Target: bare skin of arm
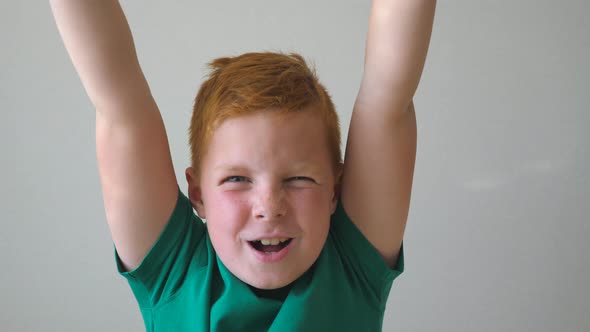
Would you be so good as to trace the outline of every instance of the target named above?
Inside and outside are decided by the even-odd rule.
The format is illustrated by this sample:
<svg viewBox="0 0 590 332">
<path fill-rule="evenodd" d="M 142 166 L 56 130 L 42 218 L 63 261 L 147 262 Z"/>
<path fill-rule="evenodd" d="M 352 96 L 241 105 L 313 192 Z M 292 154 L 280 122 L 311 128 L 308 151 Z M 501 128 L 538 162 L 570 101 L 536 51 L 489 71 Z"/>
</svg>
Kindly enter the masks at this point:
<svg viewBox="0 0 590 332">
<path fill-rule="evenodd" d="M 51 0 L 50 4 L 60 34 L 69 55 L 89 97 L 96 109 L 96 132 L 97 158 L 107 221 L 118 253 L 126 270 L 133 270 L 139 265 L 164 228 L 176 203 L 178 188 L 165 129 L 160 113 L 151 93 L 138 61 L 132 36 L 126 19 L 118 1 L 112 0 Z"/>
<path fill-rule="evenodd" d="M 362 82 L 353 110 L 346 150 L 342 186 L 342 205 L 351 219 L 378 251 L 388 266 L 393 266 L 398 259 L 408 216 L 416 152 L 416 121 L 413 98 L 421 76 L 430 40 L 436 4 L 436 0 L 374 0 L 371 9 L 365 56 L 365 64 Z"/>
</svg>

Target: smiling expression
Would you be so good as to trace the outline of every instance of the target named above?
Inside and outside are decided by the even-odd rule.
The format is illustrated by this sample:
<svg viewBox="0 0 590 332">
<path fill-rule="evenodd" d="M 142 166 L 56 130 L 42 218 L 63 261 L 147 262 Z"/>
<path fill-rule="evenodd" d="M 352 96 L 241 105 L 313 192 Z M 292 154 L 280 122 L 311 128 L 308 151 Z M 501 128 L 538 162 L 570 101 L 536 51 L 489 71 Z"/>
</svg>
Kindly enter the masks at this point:
<svg viewBox="0 0 590 332">
<path fill-rule="evenodd" d="M 226 267 L 237 277 L 248 284 L 261 289 L 274 289 L 288 285 L 308 270 L 318 257 L 326 240 L 330 223 L 330 216 L 336 207 L 337 189 L 335 181 L 340 168 L 335 168 L 331 161 L 324 124 L 317 115 L 308 110 L 281 114 L 271 111 L 262 111 L 225 120 L 215 131 L 202 161 L 200 182 L 194 175 L 191 168 L 187 169 L 187 177 L 191 199 L 200 216 L 207 220 L 207 228 L 215 251 Z M 252 241 L 271 237 L 282 237 L 291 239 L 287 248 L 276 254 L 266 254 L 256 249 Z"/>
</svg>

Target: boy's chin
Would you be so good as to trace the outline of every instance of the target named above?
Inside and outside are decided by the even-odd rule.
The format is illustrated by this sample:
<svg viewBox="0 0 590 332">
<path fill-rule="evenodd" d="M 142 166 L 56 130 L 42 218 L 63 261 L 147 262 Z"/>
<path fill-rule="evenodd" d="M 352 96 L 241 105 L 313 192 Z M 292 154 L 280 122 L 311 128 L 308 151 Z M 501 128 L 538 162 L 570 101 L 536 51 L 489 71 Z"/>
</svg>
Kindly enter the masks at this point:
<svg viewBox="0 0 590 332">
<path fill-rule="evenodd" d="M 246 280 L 239 278 L 244 282 L 250 286 L 262 290 L 273 290 L 283 288 L 288 286 L 298 279 L 302 275 L 296 275 L 294 276 L 287 276 L 280 278 L 260 278 L 260 276 L 251 278 L 245 278 Z"/>
</svg>

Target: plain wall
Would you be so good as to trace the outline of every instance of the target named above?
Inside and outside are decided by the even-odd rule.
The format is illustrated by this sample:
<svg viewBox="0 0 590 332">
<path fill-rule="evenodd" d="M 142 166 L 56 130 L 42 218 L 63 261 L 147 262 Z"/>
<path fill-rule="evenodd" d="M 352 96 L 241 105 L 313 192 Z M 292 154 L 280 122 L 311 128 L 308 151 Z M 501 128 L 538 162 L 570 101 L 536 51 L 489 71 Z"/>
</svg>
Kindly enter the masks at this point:
<svg viewBox="0 0 590 332">
<path fill-rule="evenodd" d="M 590 331 L 590 217 L 590 92 L 590 23 L 588 1 L 439 1 L 429 55 L 415 101 L 418 125 L 418 148 L 411 207 L 405 238 L 406 271 L 395 281 L 389 298 L 383 331 Z M 94 110 L 62 44 L 47 1 L 1 1 L 0 6 L 0 222 L 0 331 L 144 331 L 139 309 L 125 280 L 117 275 L 110 236 L 106 223 L 95 157 L 94 132 Z M 352 107 L 360 82 L 370 1 L 270 1 L 123 1 L 136 44 L 140 61 L 165 120 L 177 177 L 185 194 L 184 168 L 189 164 L 188 127 L 193 99 L 206 71 L 205 63 L 216 57 L 260 50 L 297 51 L 315 62 L 319 76 L 333 96 L 346 135 Z"/>
</svg>

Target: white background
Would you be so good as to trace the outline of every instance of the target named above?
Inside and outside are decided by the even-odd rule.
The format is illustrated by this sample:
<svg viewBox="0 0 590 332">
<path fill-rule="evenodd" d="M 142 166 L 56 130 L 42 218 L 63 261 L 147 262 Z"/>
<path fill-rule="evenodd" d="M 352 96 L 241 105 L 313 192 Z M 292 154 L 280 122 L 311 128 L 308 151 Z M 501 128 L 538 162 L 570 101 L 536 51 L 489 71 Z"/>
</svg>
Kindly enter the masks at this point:
<svg viewBox="0 0 590 332">
<path fill-rule="evenodd" d="M 590 113 L 590 64 L 590 3 L 586 1 L 456 1 L 439 1 L 429 56 L 415 100 L 418 123 L 418 150 L 411 207 L 405 239 L 406 271 L 396 280 L 391 291 L 384 323 L 384 331 L 590 331 L 590 217 Z M 32 331 L 144 331 L 140 313 L 127 282 L 117 275 L 110 236 L 105 219 L 95 158 L 93 109 L 62 44 L 46 1 L 1 1 L 0 14 L 0 330 L 9 332 Z M 346 138 L 351 109 L 360 81 L 370 1 L 307 0 L 291 1 L 149 1 L 123 1 L 136 44 L 140 60 L 166 124 L 176 173 L 185 194 L 184 169 L 189 165 L 188 128 L 193 99 L 206 72 L 205 63 L 216 57 L 263 50 L 297 51 L 316 63 L 318 74 L 333 96 Z"/>
</svg>

